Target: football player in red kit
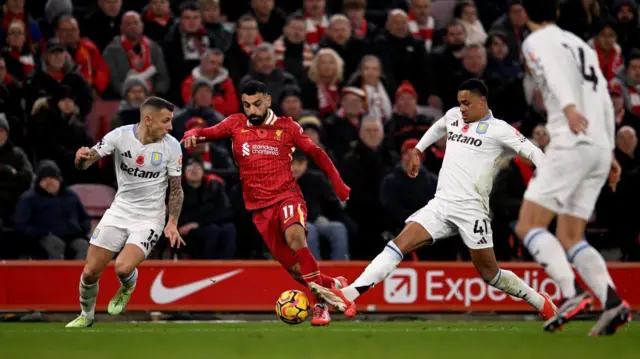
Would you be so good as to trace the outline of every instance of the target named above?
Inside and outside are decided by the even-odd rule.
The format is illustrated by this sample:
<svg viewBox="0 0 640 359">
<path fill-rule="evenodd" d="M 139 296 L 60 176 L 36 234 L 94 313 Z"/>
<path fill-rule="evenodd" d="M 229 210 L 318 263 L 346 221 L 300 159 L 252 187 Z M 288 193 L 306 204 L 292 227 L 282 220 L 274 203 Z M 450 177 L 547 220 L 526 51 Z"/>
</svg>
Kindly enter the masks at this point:
<svg viewBox="0 0 640 359">
<path fill-rule="evenodd" d="M 349 197 L 350 188 L 344 183 L 335 167 L 325 152 L 311 141 L 304 133 L 301 127 L 289 117 L 277 117 L 270 108 L 271 99 L 264 84 L 257 81 L 250 81 L 242 88 L 241 97 L 244 114 L 233 114 L 215 126 L 187 131 L 182 140 L 187 148 L 195 146 L 198 141 L 219 140 L 231 137 L 233 155 L 238 165 L 243 195 L 246 209 L 253 212 L 253 221 L 273 255 L 296 280 L 304 285 L 310 299 L 314 298 L 308 288 L 308 283 L 314 282 L 320 285 L 339 288 L 348 285 L 343 277 L 334 278 L 324 275 L 320 272 L 318 263 L 307 246 L 305 224 L 307 212 L 305 201 L 290 168 L 291 155 L 295 148 L 304 152 L 312 158 L 330 179 L 339 199 L 345 201 Z M 330 319 L 327 305 L 323 303 L 315 303 L 311 325 L 329 325 Z"/>
</svg>

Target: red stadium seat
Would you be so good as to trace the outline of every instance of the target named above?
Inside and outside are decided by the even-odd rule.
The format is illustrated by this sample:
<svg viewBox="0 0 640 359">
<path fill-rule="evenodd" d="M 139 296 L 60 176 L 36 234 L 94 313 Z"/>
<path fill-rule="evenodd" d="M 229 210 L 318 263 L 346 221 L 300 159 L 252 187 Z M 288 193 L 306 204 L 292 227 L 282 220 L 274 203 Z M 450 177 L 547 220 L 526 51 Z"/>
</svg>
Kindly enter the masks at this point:
<svg viewBox="0 0 640 359">
<path fill-rule="evenodd" d="M 108 186 L 100 184 L 78 184 L 70 186 L 70 189 L 74 191 L 79 197 L 88 214 L 95 219 L 100 218 L 109 207 L 115 198 L 115 190 Z"/>
</svg>

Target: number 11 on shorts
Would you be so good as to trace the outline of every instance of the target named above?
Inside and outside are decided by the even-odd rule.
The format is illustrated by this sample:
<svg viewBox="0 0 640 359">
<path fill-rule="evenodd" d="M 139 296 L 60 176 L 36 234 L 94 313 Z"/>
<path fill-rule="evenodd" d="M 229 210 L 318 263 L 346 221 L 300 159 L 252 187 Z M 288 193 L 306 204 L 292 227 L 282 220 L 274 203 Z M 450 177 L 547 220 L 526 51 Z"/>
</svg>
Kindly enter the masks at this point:
<svg viewBox="0 0 640 359">
<path fill-rule="evenodd" d="M 282 208 L 282 209 L 284 213 L 284 218 L 287 219 L 291 218 L 293 216 L 294 212 L 294 206 L 292 205 L 287 205 Z"/>
</svg>

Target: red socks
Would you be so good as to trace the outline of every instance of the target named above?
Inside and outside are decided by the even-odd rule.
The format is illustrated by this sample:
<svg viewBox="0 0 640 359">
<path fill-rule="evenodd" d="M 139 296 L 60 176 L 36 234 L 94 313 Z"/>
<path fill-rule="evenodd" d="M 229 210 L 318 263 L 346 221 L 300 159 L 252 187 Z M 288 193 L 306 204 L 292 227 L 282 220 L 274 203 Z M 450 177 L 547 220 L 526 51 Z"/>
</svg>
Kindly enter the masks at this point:
<svg viewBox="0 0 640 359">
<path fill-rule="evenodd" d="M 303 280 L 307 283 L 315 282 L 320 285 L 323 285 L 322 277 L 320 273 L 319 266 L 308 247 L 305 247 L 300 249 L 295 252 L 295 257 L 299 265 Z"/>
</svg>

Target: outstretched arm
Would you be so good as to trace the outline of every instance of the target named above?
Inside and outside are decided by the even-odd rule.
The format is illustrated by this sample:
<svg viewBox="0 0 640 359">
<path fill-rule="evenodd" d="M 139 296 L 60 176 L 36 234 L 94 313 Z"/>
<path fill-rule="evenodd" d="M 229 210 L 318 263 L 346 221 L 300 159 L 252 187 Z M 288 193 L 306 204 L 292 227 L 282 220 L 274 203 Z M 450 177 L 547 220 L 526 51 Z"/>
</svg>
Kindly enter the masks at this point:
<svg viewBox="0 0 640 359">
<path fill-rule="evenodd" d="M 350 189 L 344 182 L 334 164 L 324 150 L 319 147 L 305 135 L 301 128 L 299 130 L 293 129 L 293 135 L 294 145 L 309 155 L 314 161 L 318 165 L 331 181 L 338 198 L 342 201 L 348 200 Z"/>
<path fill-rule="evenodd" d="M 185 144 L 187 148 L 195 146 L 197 142 L 212 140 L 218 140 L 230 137 L 232 134 L 233 128 L 236 121 L 236 115 L 233 115 L 226 118 L 220 123 L 210 127 L 190 130 L 186 132 L 180 142 Z"/>
<path fill-rule="evenodd" d="M 433 124 L 422 137 L 416 146 L 416 147 L 420 152 L 424 152 L 427 148 L 444 136 L 446 133 L 446 128 L 445 121 L 447 117 L 445 115 Z"/>
<path fill-rule="evenodd" d="M 81 147 L 76 153 L 75 163 L 75 167 L 81 170 L 85 170 L 100 159 L 101 157 L 97 150 L 93 149 L 89 149 L 88 147 Z"/>
<path fill-rule="evenodd" d="M 544 153 L 518 131 L 510 125 L 505 123 L 504 127 L 500 129 L 500 140 L 505 146 L 510 148 L 520 155 L 532 161 L 538 167 L 544 158 Z"/>
</svg>

